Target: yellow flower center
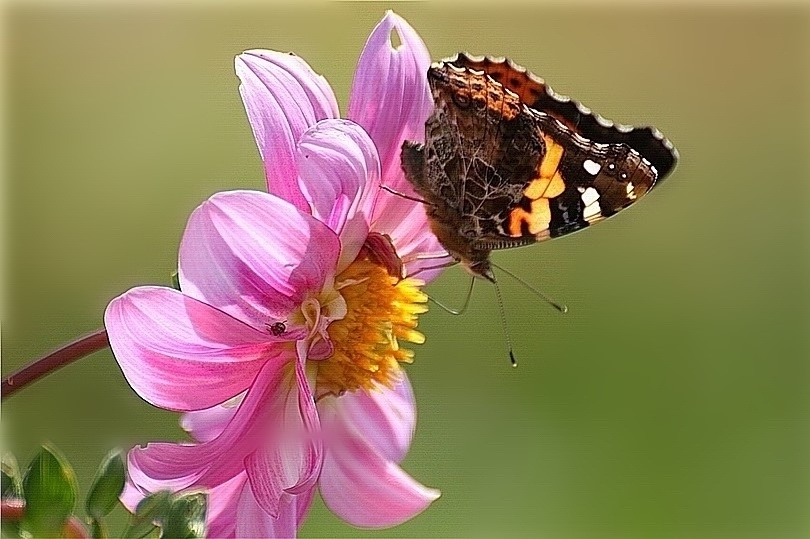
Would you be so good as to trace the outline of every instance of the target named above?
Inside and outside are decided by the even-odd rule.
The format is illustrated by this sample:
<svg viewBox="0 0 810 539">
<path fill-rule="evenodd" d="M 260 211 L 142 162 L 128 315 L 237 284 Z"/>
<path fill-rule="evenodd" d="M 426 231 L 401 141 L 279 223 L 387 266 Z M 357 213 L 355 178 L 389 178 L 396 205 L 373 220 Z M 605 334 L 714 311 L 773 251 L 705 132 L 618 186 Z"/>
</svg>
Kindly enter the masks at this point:
<svg viewBox="0 0 810 539">
<path fill-rule="evenodd" d="M 372 389 L 376 383 L 391 387 L 397 380 L 400 374 L 399 362 L 410 363 L 414 355 L 412 351 L 400 347 L 399 339 L 420 344 L 426 339 L 417 329 L 418 315 L 427 311 L 427 296 L 419 290 L 424 283 L 414 278 L 399 279 L 393 276 L 383 267 L 365 258 L 360 258 L 347 267 L 335 280 L 335 288 L 345 300 L 346 315 L 330 322 L 326 330 L 335 350 L 327 359 L 311 362 L 317 365 L 316 385 L 318 394 L 337 393 L 359 389 Z"/>
</svg>

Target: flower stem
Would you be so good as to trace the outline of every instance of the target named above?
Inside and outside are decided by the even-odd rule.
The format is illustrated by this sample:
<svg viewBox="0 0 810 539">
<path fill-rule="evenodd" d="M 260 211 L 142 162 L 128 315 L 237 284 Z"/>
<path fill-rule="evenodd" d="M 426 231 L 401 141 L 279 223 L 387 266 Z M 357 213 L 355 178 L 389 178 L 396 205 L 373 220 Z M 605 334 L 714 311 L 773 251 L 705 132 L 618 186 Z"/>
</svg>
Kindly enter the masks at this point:
<svg viewBox="0 0 810 539">
<path fill-rule="evenodd" d="M 106 330 L 100 329 L 63 346 L 33 362 L 2 381 L 2 401 L 21 389 L 56 370 L 81 358 L 108 346 L 109 342 Z"/>
</svg>

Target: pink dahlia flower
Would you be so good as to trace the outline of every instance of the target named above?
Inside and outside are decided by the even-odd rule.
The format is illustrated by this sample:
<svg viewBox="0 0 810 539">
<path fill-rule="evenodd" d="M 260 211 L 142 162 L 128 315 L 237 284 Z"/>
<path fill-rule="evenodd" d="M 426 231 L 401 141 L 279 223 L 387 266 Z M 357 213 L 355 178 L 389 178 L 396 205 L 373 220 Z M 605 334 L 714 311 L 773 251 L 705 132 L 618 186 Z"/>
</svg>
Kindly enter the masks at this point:
<svg viewBox="0 0 810 539">
<path fill-rule="evenodd" d="M 336 100 L 328 84 L 298 57 L 271 51 L 249 51 L 236 58 L 240 89 L 263 161 L 270 193 L 238 191 L 215 194 L 192 213 L 181 242 L 178 265 L 181 291 L 160 287 L 137 287 L 110 302 L 104 317 L 112 349 L 130 385 L 150 404 L 185 413 L 180 424 L 193 436 L 193 443 L 153 443 L 129 451 L 129 482 L 122 499 L 132 509 L 144 495 L 159 490 L 205 489 L 209 492 L 208 531 L 211 537 L 294 537 L 318 488 L 327 506 L 351 525 L 374 528 L 396 525 L 423 511 L 439 494 L 412 479 L 398 465 L 408 450 L 415 426 L 415 398 L 400 363 L 410 361 L 413 353 L 399 345 L 401 341 L 422 342 L 424 337 L 415 330 L 418 314 L 427 310 L 419 281 L 411 277 L 444 253 L 428 229 L 421 205 L 379 190 L 381 183 L 410 193 L 399 166 L 399 147 L 404 139 L 419 140 L 432 105 L 424 76 L 430 60 L 423 42 L 406 22 L 389 11 L 372 33 L 358 63 L 347 120 L 338 119 Z M 389 33 L 397 30 L 402 46 L 392 48 Z M 421 271 L 419 278 L 430 279 L 436 270 Z"/>
</svg>

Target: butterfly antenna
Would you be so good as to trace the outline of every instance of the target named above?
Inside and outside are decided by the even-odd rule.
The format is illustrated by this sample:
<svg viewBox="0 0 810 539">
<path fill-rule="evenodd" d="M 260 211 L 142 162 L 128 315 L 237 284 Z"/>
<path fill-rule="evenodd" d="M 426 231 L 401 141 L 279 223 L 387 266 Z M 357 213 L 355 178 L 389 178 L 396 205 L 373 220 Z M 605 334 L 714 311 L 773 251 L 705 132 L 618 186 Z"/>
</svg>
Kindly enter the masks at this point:
<svg viewBox="0 0 810 539">
<path fill-rule="evenodd" d="M 564 314 L 568 312 L 568 307 L 564 304 L 559 303 L 541 292 L 525 281 L 510 271 L 493 263 L 492 265 L 511 277 L 545 302 L 550 305 L 561 313 Z"/>
<path fill-rule="evenodd" d="M 506 337 L 511 365 L 517 368 L 517 362 L 513 352 L 513 348 L 511 336 L 508 328 L 502 295 L 497 281 L 493 275 L 489 275 L 487 278 L 494 284 L 502 326 Z"/>
<path fill-rule="evenodd" d="M 463 305 L 458 309 L 453 309 L 443 304 L 437 300 L 430 296 L 427 298 L 446 312 L 453 315 L 460 315 L 466 312 L 473 290 L 476 278 L 471 277 L 470 285 L 467 292 Z"/>
</svg>

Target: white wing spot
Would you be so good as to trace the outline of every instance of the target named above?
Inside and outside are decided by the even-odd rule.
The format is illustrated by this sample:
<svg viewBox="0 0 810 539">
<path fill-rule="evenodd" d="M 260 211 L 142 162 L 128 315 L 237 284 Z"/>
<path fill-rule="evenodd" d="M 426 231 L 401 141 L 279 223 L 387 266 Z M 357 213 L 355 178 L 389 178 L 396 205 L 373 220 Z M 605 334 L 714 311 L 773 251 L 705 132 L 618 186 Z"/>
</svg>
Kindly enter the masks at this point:
<svg viewBox="0 0 810 539">
<path fill-rule="evenodd" d="M 590 159 L 586 159 L 583 163 L 583 168 L 590 174 L 594 176 L 598 174 L 601 169 L 601 165 Z"/>
<path fill-rule="evenodd" d="M 585 219 L 590 219 L 601 214 L 601 208 L 598 201 L 599 195 L 597 191 L 594 188 L 590 187 L 583 192 L 581 199 L 585 205 L 584 216 Z"/>
<path fill-rule="evenodd" d="M 586 207 L 596 202 L 599 197 L 599 193 L 593 188 L 589 186 L 583 193 L 581 198 Z"/>
</svg>

